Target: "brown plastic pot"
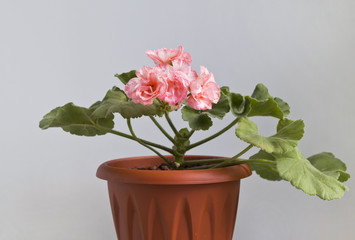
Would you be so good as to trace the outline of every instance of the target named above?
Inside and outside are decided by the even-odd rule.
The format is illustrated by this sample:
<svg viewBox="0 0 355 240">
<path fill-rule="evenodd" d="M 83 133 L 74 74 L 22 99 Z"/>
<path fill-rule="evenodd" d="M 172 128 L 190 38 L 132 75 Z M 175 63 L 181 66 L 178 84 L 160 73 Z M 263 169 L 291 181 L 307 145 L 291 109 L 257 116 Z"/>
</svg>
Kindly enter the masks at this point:
<svg viewBox="0 0 355 240">
<path fill-rule="evenodd" d="M 222 168 L 201 170 L 167 170 L 163 171 L 145 170 L 137 170 L 132 168 L 142 168 L 154 165 L 159 166 L 163 161 L 157 156 L 123 158 L 105 162 L 98 168 L 97 177 L 108 181 L 109 197 L 118 240 L 232 240 L 239 196 L 240 180 L 252 174 L 247 164 Z M 218 157 L 190 155 L 186 156 L 186 160 L 209 159 Z M 167 156 L 170 161 L 173 156 Z"/>
</svg>

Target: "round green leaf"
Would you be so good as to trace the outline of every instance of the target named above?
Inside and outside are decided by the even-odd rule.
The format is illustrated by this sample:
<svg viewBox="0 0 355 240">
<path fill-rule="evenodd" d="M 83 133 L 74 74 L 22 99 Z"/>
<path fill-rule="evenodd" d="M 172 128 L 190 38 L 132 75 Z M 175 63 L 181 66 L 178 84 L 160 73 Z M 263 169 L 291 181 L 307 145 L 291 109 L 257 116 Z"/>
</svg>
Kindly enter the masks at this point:
<svg viewBox="0 0 355 240">
<path fill-rule="evenodd" d="M 259 162 L 248 163 L 251 169 L 255 171 L 259 176 L 265 179 L 273 181 L 279 181 L 283 179 L 280 176 L 276 167 L 276 163 L 275 159 L 271 154 L 267 153 L 264 151 L 260 150 L 259 152 L 251 156 L 249 159 L 254 160 L 260 160 L 258 159 L 265 160 L 269 160 L 274 161 L 274 164 L 268 163 Z"/>
<path fill-rule="evenodd" d="M 322 199 L 326 200 L 330 200 L 335 199 L 342 197 L 344 193 L 348 188 L 343 184 L 335 178 L 323 173 L 312 165 L 307 159 L 303 157 L 302 153 L 296 148 L 295 149 L 284 154 L 273 154 L 276 160 L 277 164 L 277 169 L 281 177 L 286 180 L 290 182 L 292 185 L 310 195 L 316 195 Z"/>
<path fill-rule="evenodd" d="M 114 76 L 118 78 L 119 78 L 120 81 L 125 85 L 127 84 L 129 80 L 136 77 L 136 70 L 132 70 L 130 71 L 125 73 L 119 74 L 115 74 Z"/>
<path fill-rule="evenodd" d="M 212 117 L 214 118 L 223 119 L 223 118 L 230 110 L 229 102 L 227 97 L 225 95 L 221 94 L 219 101 L 215 104 L 212 104 L 212 109 L 206 110 L 201 111 L 202 114 L 207 114 Z"/>
<path fill-rule="evenodd" d="M 98 103 L 96 103 L 89 109 L 81 107 L 76 106 L 72 103 L 69 103 L 61 107 L 57 107 L 50 112 L 44 116 L 39 125 L 40 128 L 45 129 L 52 127 L 61 127 L 65 131 L 69 132 L 72 134 L 83 136 L 89 136 L 102 135 L 107 133 L 107 131 L 100 128 L 98 128 L 97 124 L 109 130 L 113 128 L 114 124 L 113 120 L 114 116 L 112 114 L 107 116 L 107 118 L 97 118 L 91 114 L 93 110 L 97 107 Z"/>
<path fill-rule="evenodd" d="M 268 91 L 267 87 L 264 85 L 260 83 L 258 84 L 257 84 L 251 96 L 253 98 L 257 100 L 262 101 L 268 100 L 271 96 Z"/>
<path fill-rule="evenodd" d="M 213 123 L 210 117 L 205 113 L 204 113 L 201 111 L 190 108 L 192 107 L 186 106 L 181 109 L 182 115 L 183 120 L 190 122 L 189 123 L 190 128 L 194 130 L 208 130 L 213 124 Z"/>
<path fill-rule="evenodd" d="M 246 98 L 250 104 L 251 109 L 248 114 L 249 117 L 256 116 L 270 116 L 281 119 L 285 116 L 283 112 L 279 107 L 276 101 L 272 98 L 270 98 L 266 100 L 260 101 L 251 97 L 247 96 Z"/>
<path fill-rule="evenodd" d="M 270 116 L 282 119 L 287 116 L 290 112 L 290 108 L 288 104 L 281 99 L 276 97 L 276 98 L 272 97 L 269 93 L 267 88 L 262 84 L 258 83 L 253 93 L 250 97 L 248 95 L 246 98 L 250 105 L 251 110 L 248 114 L 249 117 L 254 116 Z"/>
<path fill-rule="evenodd" d="M 298 145 L 298 141 L 303 137 L 304 131 L 304 124 L 303 120 L 291 121 L 293 120 L 280 120 L 281 122 L 282 128 L 280 127 L 275 135 L 269 137 L 265 137 L 261 135 L 258 131 L 257 125 L 248 118 L 243 116 L 240 120 L 238 125 L 236 129 L 236 135 L 242 140 L 255 146 L 260 148 L 266 152 L 271 153 L 284 153 L 291 150 Z"/>
<path fill-rule="evenodd" d="M 308 159 L 313 166 L 325 174 L 334 178 L 342 182 L 346 181 L 350 178 L 350 174 L 346 173 L 347 168 L 345 164 L 339 159 L 335 157 L 332 153 L 327 152 L 323 152 L 318 154 L 317 154 L 310 157 Z"/>
</svg>

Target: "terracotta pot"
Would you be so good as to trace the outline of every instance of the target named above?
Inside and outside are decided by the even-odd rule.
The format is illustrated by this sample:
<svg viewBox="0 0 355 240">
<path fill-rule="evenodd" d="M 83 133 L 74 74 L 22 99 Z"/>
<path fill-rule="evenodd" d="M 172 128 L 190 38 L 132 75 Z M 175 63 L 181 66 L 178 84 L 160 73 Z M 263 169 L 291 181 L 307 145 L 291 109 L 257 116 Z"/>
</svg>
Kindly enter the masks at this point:
<svg viewBox="0 0 355 240">
<path fill-rule="evenodd" d="M 245 164 L 223 168 L 203 170 L 167 170 L 163 171 L 145 170 L 136 170 L 131 168 L 140 167 L 158 166 L 163 162 L 158 156 L 148 156 L 119 159 L 105 162 L 98 168 L 97 177 L 108 181 L 108 186 L 111 205 L 118 240 L 232 240 L 239 196 L 240 179 L 251 175 L 251 169 Z M 218 157 L 210 156 L 186 156 L 186 160 L 209 159 Z M 173 156 L 166 156 L 171 160 Z"/>
</svg>

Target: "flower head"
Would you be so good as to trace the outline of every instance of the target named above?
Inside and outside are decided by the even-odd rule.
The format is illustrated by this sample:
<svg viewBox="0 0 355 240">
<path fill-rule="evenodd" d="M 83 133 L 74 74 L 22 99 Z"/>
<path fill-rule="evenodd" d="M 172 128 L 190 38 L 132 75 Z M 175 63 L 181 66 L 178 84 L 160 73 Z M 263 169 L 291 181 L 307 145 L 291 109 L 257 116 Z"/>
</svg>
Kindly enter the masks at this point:
<svg viewBox="0 0 355 240">
<path fill-rule="evenodd" d="M 187 62 L 180 59 L 178 59 L 172 61 L 172 66 L 174 71 L 178 71 L 184 74 L 185 81 L 187 86 L 193 81 L 196 80 L 197 76 L 198 76 L 195 70 L 193 70 L 191 66 Z"/>
<path fill-rule="evenodd" d="M 180 46 L 176 49 L 168 49 L 164 48 L 155 50 L 147 50 L 146 52 L 147 56 L 151 58 L 157 65 L 162 64 L 169 64 L 174 60 L 179 59 L 184 61 L 188 63 L 191 63 L 192 59 L 190 54 L 186 52 L 183 52 L 183 48 L 184 47 Z"/>
<path fill-rule="evenodd" d="M 191 94 L 187 100 L 187 104 L 193 108 L 197 110 L 204 110 L 212 108 L 212 103 L 217 103 L 220 97 L 220 90 L 216 82 L 215 82 L 213 74 L 208 71 L 206 67 L 200 66 L 200 75 L 195 80 L 190 83 L 190 90 Z"/>
<path fill-rule="evenodd" d="M 212 109 L 212 103 L 217 103 L 220 96 L 220 90 L 214 79 L 213 74 L 208 71 L 206 67 L 201 66 L 199 75 L 190 67 L 191 57 L 189 53 L 183 51 L 183 47 L 181 45 L 176 49 L 167 49 L 149 50 L 145 53 L 158 65 L 152 68 L 144 66 L 136 73 L 137 77 L 132 79 L 126 84 L 125 91 L 127 96 L 131 98 L 133 102 L 140 103 L 144 105 L 151 105 L 156 97 L 157 98 L 171 105 L 173 109 L 179 108 L 184 100 L 193 108 L 199 110 Z M 189 90 L 191 94 L 188 98 Z"/>
<path fill-rule="evenodd" d="M 153 103 L 154 99 L 165 94 L 167 87 L 166 79 L 164 75 L 159 68 L 152 68 L 144 66 L 136 73 L 137 77 L 132 79 L 127 83 L 125 87 L 125 91 L 128 97 L 132 99 L 132 101 L 136 103 L 140 103 L 144 105 L 149 105 Z"/>
<path fill-rule="evenodd" d="M 188 92 L 188 90 L 189 80 L 184 72 L 175 70 L 172 66 L 164 64 L 162 64 L 155 67 L 161 69 L 161 72 L 165 74 L 167 86 L 165 93 L 163 95 L 159 96 L 159 99 L 164 101 L 168 103 L 174 107 L 172 108 L 177 108 L 181 105 L 182 101 L 186 99 Z"/>
</svg>

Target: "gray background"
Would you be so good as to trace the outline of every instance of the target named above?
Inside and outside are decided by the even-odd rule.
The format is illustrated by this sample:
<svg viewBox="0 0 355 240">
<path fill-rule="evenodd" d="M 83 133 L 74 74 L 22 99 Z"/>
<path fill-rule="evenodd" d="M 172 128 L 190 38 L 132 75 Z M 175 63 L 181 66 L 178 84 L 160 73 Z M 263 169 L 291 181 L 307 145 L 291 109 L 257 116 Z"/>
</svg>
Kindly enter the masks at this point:
<svg viewBox="0 0 355 240">
<path fill-rule="evenodd" d="M 269 87 L 271 94 L 285 99 L 291 106 L 291 119 L 303 118 L 306 123 L 306 134 L 300 146 L 306 156 L 323 151 L 331 151 L 346 162 L 350 173 L 354 173 L 354 120 L 355 114 L 353 93 L 355 89 L 355 2 L 350 0 L 294 1 L 289 0 L 221 1 L 137 1 L 31 0 L 2 0 L 0 4 L 0 80 L 1 115 L 0 154 L 0 240 L 80 240 L 115 239 L 105 182 L 95 178 L 96 169 L 101 162 L 115 158 L 152 154 L 135 143 L 110 135 L 92 138 L 72 136 L 58 129 L 42 131 L 38 128 L 38 121 L 52 108 L 72 101 L 78 105 L 87 106 L 103 97 L 107 90 L 119 82 L 112 75 L 154 63 L 145 56 L 145 50 L 164 47 L 174 48 L 181 44 L 192 55 L 194 68 L 204 65 L 213 72 L 219 85 L 229 85 L 233 91 L 249 95 L 259 81 Z M 341 239 L 350 240 L 355 238 L 354 179 L 346 183 L 352 190 L 339 200 L 329 202 L 305 195 L 285 182 L 270 183 L 255 175 L 243 180 L 235 236 L 239 240 L 287 240 Z M 220 139 L 195 150 L 190 153 L 231 156 L 244 147 L 230 131 Z M 149 121 L 141 119 L 133 122 L 137 133 L 141 136 L 168 144 Z M 272 133 L 276 122 L 267 120 L 260 123 L 263 134 Z M 224 125 L 216 120 L 211 134 Z M 124 122 L 118 118 L 116 126 L 125 131 Z M 207 135 L 201 133 L 194 136 L 194 141 Z M 180 127 L 184 122 L 175 120 Z M 172 117 L 181 118 L 176 112 Z"/>
</svg>

